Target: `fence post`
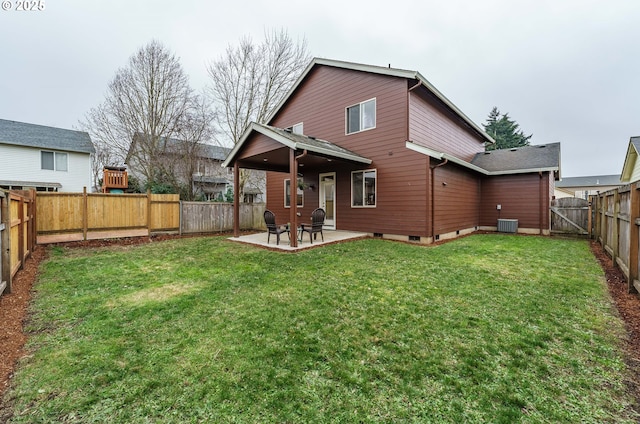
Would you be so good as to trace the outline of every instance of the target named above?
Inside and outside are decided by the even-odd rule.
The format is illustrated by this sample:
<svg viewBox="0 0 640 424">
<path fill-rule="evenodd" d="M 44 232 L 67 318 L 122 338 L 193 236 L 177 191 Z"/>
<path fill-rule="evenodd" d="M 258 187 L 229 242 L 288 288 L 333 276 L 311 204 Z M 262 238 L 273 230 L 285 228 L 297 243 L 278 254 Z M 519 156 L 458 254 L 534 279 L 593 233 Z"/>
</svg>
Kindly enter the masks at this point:
<svg viewBox="0 0 640 424">
<path fill-rule="evenodd" d="M 82 214 L 83 236 L 83 240 L 87 241 L 88 237 L 88 201 L 87 190 L 86 186 L 84 187 L 83 188 L 83 209 Z"/>
<path fill-rule="evenodd" d="M 619 213 L 620 209 L 619 200 L 619 190 L 615 188 L 613 198 L 613 228 L 611 245 L 612 253 L 612 260 L 615 265 L 616 261 L 619 254 Z"/>
<path fill-rule="evenodd" d="M 10 248 L 11 244 L 10 235 L 11 231 L 10 220 L 10 200 L 3 191 L 0 190 L 0 245 L 1 249 L 0 258 L 1 263 L 0 266 L 0 284 L 5 284 L 6 286 L 3 291 L 0 289 L 0 295 L 4 292 L 8 294 L 12 293 L 11 256 Z"/>
<path fill-rule="evenodd" d="M 639 259 L 638 255 L 639 241 L 639 235 L 638 218 L 640 218 L 640 195 L 638 191 L 639 187 L 638 183 L 632 185 L 630 195 L 630 218 L 629 257 L 629 269 L 628 292 L 631 293 L 637 293 L 636 282 L 638 279 L 638 263 Z"/>
<path fill-rule="evenodd" d="M 151 197 L 151 193 L 150 189 L 148 189 L 146 194 L 147 198 L 147 226 L 148 236 L 151 236 L 151 227 L 152 219 L 151 214 L 152 206 Z"/>
</svg>

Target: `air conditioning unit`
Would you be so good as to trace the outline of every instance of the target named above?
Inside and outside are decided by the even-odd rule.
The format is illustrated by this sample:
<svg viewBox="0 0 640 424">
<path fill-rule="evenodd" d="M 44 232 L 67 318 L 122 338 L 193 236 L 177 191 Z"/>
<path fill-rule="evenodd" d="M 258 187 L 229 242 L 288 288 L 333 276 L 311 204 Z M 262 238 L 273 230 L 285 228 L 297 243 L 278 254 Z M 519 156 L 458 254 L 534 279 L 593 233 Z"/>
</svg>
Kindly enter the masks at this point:
<svg viewBox="0 0 640 424">
<path fill-rule="evenodd" d="M 518 220 L 516 219 L 498 219 L 497 231 L 499 232 L 512 233 L 517 233 L 518 224 Z"/>
</svg>

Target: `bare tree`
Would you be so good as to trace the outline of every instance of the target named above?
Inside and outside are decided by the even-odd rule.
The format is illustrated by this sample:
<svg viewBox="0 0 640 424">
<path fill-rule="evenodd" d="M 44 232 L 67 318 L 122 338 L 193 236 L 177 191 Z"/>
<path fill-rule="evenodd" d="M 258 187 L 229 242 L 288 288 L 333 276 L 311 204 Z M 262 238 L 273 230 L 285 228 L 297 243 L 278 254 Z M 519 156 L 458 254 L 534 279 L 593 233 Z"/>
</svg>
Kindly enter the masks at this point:
<svg viewBox="0 0 640 424">
<path fill-rule="evenodd" d="M 250 38 L 243 38 L 237 47 L 228 46 L 225 54 L 208 66 L 208 73 L 211 79 L 210 94 L 216 113 L 216 124 L 229 142 L 235 145 L 251 122 L 264 123 L 268 116 L 282 100 L 311 59 L 307 49 L 306 40 L 294 41 L 285 30 L 265 32 L 264 41 L 256 46 Z M 246 170 L 242 170 L 239 183 L 240 189 L 239 197 L 242 202 L 244 186 L 252 176 Z"/>
<path fill-rule="evenodd" d="M 177 154 L 175 145 L 171 146 L 166 140 L 175 139 L 183 140 L 186 145 L 197 144 L 209 135 L 208 130 L 211 120 L 211 115 L 201 97 L 194 94 L 178 58 L 158 41 L 154 40 L 140 49 L 130 58 L 127 66 L 118 70 L 108 86 L 106 97 L 103 103 L 89 111 L 80 125 L 90 133 L 95 144 L 109 151 L 108 160 L 118 160 L 112 165 L 120 165 L 126 162 L 130 165 L 135 164 L 135 170 L 148 185 L 160 179 L 169 179 L 168 183 L 176 184 L 177 180 L 173 167 L 177 156 L 187 157 L 194 149 L 188 149 Z M 165 160 L 168 154 L 172 156 L 172 160 Z"/>
</svg>

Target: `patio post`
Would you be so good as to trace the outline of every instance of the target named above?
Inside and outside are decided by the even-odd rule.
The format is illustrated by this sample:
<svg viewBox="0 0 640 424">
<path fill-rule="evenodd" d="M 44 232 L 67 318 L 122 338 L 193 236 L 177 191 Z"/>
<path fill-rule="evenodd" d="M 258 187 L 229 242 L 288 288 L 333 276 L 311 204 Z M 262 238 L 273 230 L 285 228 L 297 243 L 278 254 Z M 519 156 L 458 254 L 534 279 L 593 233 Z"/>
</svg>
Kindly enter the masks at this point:
<svg viewBox="0 0 640 424">
<path fill-rule="evenodd" d="M 234 230 L 234 237 L 239 237 L 240 233 L 240 222 L 239 206 L 240 198 L 239 200 L 240 184 L 240 172 L 237 160 L 234 164 L 234 206 L 233 210 Z"/>
<path fill-rule="evenodd" d="M 297 229 L 298 225 L 297 218 L 297 170 L 298 166 L 297 159 L 295 155 L 295 149 L 289 149 L 289 158 L 290 180 L 290 216 L 289 220 L 290 224 L 289 230 L 290 244 L 293 247 L 297 247 L 298 243 L 297 234 Z"/>
</svg>

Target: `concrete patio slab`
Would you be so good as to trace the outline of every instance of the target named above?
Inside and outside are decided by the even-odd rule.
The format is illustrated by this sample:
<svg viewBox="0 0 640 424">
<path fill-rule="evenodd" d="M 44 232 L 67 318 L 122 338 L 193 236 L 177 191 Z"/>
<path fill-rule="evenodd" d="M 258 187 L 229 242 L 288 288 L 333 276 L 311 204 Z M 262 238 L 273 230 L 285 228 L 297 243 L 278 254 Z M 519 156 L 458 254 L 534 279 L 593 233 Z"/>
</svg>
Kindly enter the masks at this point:
<svg viewBox="0 0 640 424">
<path fill-rule="evenodd" d="M 316 234 L 317 239 L 310 242 L 308 233 L 305 233 L 302 241 L 298 240 L 298 247 L 291 247 L 286 233 L 281 234 L 279 245 L 276 245 L 276 236 L 272 234 L 267 244 L 268 236 L 267 231 L 230 238 L 228 239 L 232 241 L 245 243 L 276 250 L 289 251 L 298 251 L 344 241 L 366 238 L 371 235 L 365 233 L 335 230 L 323 230 L 324 242 L 320 234 Z"/>
</svg>

